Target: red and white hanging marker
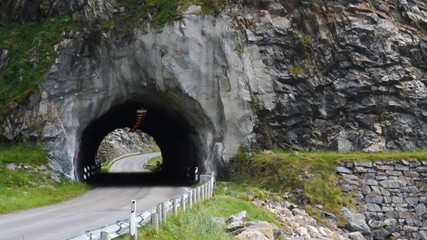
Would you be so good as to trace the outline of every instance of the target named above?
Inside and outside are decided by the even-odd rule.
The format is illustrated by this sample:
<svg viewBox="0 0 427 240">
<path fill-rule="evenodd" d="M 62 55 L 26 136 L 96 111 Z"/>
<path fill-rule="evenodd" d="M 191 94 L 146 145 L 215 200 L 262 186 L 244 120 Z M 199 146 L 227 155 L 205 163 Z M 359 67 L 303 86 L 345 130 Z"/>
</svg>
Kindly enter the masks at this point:
<svg viewBox="0 0 427 240">
<path fill-rule="evenodd" d="M 143 117 L 147 112 L 148 111 L 142 108 L 137 110 L 137 118 L 136 122 L 132 128 L 131 127 L 130 132 L 132 132 L 136 131 L 137 128 L 141 125 L 143 118 Z"/>
</svg>

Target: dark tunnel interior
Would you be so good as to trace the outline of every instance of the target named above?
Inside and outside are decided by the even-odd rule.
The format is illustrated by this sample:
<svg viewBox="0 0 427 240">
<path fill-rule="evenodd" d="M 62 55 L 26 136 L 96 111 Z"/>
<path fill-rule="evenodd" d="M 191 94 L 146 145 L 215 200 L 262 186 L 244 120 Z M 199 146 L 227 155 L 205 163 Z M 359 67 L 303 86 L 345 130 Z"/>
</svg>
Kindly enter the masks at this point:
<svg viewBox="0 0 427 240">
<path fill-rule="evenodd" d="M 75 174 L 78 181 L 85 181 L 92 184 L 104 185 L 130 185 L 134 184 L 155 185 L 165 184 L 169 185 L 180 184 L 194 184 L 199 178 L 195 172 L 201 172 L 201 159 L 200 140 L 190 123 L 180 116 L 178 112 L 172 113 L 159 108 L 147 106 L 136 102 L 128 102 L 115 107 L 99 118 L 91 122 L 87 128 L 83 132 L 75 164 L 76 168 Z M 137 128 L 153 137 L 161 150 L 163 161 L 162 170 L 158 173 L 100 173 L 95 169 L 99 169 L 95 162 L 95 158 L 99 145 L 106 135 L 118 128 L 132 127 L 137 120 L 137 110 L 143 108 L 147 111 L 144 115 L 141 125 Z"/>
</svg>

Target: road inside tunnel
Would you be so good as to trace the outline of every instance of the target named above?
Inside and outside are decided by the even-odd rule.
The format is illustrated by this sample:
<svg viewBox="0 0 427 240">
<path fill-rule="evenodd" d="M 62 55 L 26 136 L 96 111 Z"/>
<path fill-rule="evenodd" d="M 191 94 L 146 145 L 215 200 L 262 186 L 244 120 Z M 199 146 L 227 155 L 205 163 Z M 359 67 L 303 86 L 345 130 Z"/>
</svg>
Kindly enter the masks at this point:
<svg viewBox="0 0 427 240">
<path fill-rule="evenodd" d="M 155 107 L 136 102 L 130 102 L 118 105 L 97 119 L 93 120 L 83 132 L 79 146 L 79 150 L 75 162 L 75 172 L 77 181 L 86 181 L 93 184 L 100 185 L 136 185 L 140 184 L 151 185 L 192 184 L 196 182 L 198 178 L 196 172 L 202 172 L 202 153 L 200 139 L 191 123 L 183 117 L 177 111 L 173 112 L 157 106 Z M 99 146 L 106 135 L 116 129 L 126 127 L 130 128 L 134 127 L 139 120 L 137 111 L 141 109 L 146 110 L 140 125 L 138 125 L 138 129 L 153 137 L 160 149 L 163 160 L 163 164 L 160 172 L 152 173 L 137 173 L 133 172 L 107 173 L 99 173 L 97 164 L 95 159 Z"/>
</svg>

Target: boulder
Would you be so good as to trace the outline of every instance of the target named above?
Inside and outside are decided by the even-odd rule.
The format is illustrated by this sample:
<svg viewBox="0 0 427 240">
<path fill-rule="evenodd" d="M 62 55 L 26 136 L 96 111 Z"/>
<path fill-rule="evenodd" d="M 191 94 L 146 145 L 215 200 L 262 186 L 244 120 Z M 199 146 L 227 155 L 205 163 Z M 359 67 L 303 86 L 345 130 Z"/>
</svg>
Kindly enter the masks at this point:
<svg viewBox="0 0 427 240">
<path fill-rule="evenodd" d="M 236 234 L 234 233 L 240 232 L 245 230 L 242 229 L 246 226 L 245 225 L 244 221 L 240 220 L 235 220 L 237 221 L 230 222 L 226 227 L 226 232 L 230 232 Z"/>
<path fill-rule="evenodd" d="M 427 210 L 426 205 L 421 203 L 419 204 L 418 204 L 414 207 L 415 211 L 415 212 L 418 216 L 422 216 L 426 214 Z"/>
<path fill-rule="evenodd" d="M 388 239 L 390 237 L 391 233 L 385 229 L 383 228 L 375 230 L 372 231 L 373 239 L 376 240 L 381 240 Z"/>
<path fill-rule="evenodd" d="M 364 235 L 363 237 L 362 233 L 358 232 L 350 232 L 352 233 L 348 233 L 347 236 L 350 240 L 365 240 Z"/>
<path fill-rule="evenodd" d="M 237 239 L 244 240 L 270 240 L 264 236 L 261 232 L 256 230 L 252 230 L 248 229 L 249 230 L 246 230 L 237 235 L 236 236 Z"/>
<path fill-rule="evenodd" d="M 267 222 L 261 221 L 254 221 L 252 222 L 247 222 L 245 225 L 245 230 L 258 231 L 262 233 L 266 238 L 270 240 L 274 240 L 278 238 L 280 235 L 280 229 L 275 225 Z"/>
<path fill-rule="evenodd" d="M 245 211 L 243 211 L 239 213 L 231 216 L 228 218 L 226 222 L 229 223 L 237 222 L 238 221 L 242 222 L 246 221 L 247 216 L 247 212 Z"/>
<path fill-rule="evenodd" d="M 366 217 L 360 213 L 356 213 L 345 207 L 341 209 L 341 211 L 344 218 L 346 218 L 348 222 L 348 229 L 351 231 L 356 231 L 360 232 L 365 236 L 370 236 L 371 232 L 370 228 L 366 222 Z"/>
</svg>

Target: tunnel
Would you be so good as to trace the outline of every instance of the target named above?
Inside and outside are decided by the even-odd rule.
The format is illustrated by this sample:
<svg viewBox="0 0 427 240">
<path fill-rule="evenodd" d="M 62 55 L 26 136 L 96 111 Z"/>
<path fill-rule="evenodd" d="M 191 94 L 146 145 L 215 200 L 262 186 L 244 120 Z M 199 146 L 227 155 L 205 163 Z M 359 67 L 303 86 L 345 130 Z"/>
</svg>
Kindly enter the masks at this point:
<svg viewBox="0 0 427 240">
<path fill-rule="evenodd" d="M 153 137 L 161 151 L 163 160 L 162 170 L 159 174 L 158 178 L 171 183 L 181 183 L 194 184 L 199 178 L 197 173 L 203 172 L 203 164 L 201 164 L 203 157 L 200 139 L 194 127 L 177 111 L 166 110 L 158 106 L 152 106 L 138 102 L 127 102 L 118 105 L 112 108 L 102 116 L 92 121 L 83 132 L 80 140 L 79 149 L 75 163 L 75 176 L 78 181 L 105 181 L 98 172 L 95 159 L 99 146 L 106 135 L 116 129 L 125 127 L 132 128 L 138 120 L 137 110 L 142 109 L 146 110 L 138 129 Z M 122 177 L 129 179 L 136 176 L 124 173 Z M 136 181 L 142 180 L 141 176 Z"/>
</svg>

